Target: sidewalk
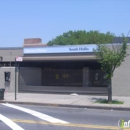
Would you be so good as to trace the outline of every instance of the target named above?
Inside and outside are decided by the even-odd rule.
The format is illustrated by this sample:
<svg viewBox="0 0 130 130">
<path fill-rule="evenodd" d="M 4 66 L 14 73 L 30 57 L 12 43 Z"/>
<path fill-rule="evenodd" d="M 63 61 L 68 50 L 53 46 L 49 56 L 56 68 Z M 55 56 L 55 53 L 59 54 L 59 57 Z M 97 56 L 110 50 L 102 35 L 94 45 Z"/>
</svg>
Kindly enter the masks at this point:
<svg viewBox="0 0 130 130">
<path fill-rule="evenodd" d="M 85 108 L 101 109 L 105 109 L 122 110 L 130 110 L 130 97 L 113 96 L 113 100 L 124 101 L 124 104 L 103 104 L 95 103 L 95 101 L 101 98 L 102 99 L 107 99 L 107 96 L 101 96 L 89 95 L 85 95 L 67 94 L 49 94 L 41 93 L 43 94 L 29 93 L 17 93 L 17 100 L 15 100 L 15 93 L 5 93 L 4 96 L 4 100 L 0 100 L 0 103 L 10 103 L 25 104 L 40 105 L 57 106 L 68 107 Z"/>
</svg>

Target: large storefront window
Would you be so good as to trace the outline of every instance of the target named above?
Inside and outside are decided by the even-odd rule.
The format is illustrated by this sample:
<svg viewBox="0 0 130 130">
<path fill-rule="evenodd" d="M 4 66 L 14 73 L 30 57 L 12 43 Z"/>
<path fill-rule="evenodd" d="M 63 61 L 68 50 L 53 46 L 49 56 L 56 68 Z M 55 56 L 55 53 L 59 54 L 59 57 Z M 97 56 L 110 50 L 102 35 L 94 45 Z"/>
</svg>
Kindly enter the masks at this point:
<svg viewBox="0 0 130 130">
<path fill-rule="evenodd" d="M 107 81 L 106 81 L 104 73 L 100 70 L 101 66 L 100 65 L 97 61 L 62 61 L 58 62 L 58 61 L 56 62 L 24 62 L 20 63 L 20 67 L 26 67 L 30 68 L 35 71 L 39 70 L 38 72 L 40 77 L 39 77 L 41 82 L 39 84 L 42 86 L 58 86 L 63 87 L 61 86 L 72 87 L 106 87 L 107 85 Z M 29 75 L 30 80 L 32 78 L 33 80 L 35 76 L 33 75 Z M 30 84 L 30 85 L 34 85 L 31 81 Z M 25 82 L 27 79 L 29 78 L 25 78 Z M 85 72 L 85 68 L 87 69 Z M 26 77 L 26 75 L 22 77 Z"/>
<path fill-rule="evenodd" d="M 43 86 L 82 86 L 83 81 L 82 80 L 83 78 L 82 69 L 62 69 L 48 68 L 44 68 L 42 73 L 43 75 Z"/>
<path fill-rule="evenodd" d="M 89 73 L 90 79 L 89 77 L 90 82 L 90 86 L 95 87 L 106 87 L 107 85 L 107 81 L 105 77 L 105 73 L 103 71 L 99 70 L 90 70 Z"/>
</svg>

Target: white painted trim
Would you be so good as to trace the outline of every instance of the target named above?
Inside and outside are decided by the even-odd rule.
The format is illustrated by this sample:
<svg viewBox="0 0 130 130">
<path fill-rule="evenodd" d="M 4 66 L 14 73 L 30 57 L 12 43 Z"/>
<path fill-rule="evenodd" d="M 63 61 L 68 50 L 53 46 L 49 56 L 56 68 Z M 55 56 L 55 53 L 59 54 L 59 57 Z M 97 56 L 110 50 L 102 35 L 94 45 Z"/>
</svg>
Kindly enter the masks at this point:
<svg viewBox="0 0 130 130">
<path fill-rule="evenodd" d="M 13 130 L 25 130 L 22 128 L 18 125 L 6 117 L 0 114 L 0 120 L 2 121 L 7 125 Z"/>
<path fill-rule="evenodd" d="M 47 115 L 36 111 L 25 108 L 10 104 L 6 104 L 2 103 L 2 105 L 6 105 L 5 106 L 13 108 L 27 113 L 41 119 L 47 121 L 51 123 L 64 123 L 62 124 L 70 123 L 53 117 Z"/>
</svg>

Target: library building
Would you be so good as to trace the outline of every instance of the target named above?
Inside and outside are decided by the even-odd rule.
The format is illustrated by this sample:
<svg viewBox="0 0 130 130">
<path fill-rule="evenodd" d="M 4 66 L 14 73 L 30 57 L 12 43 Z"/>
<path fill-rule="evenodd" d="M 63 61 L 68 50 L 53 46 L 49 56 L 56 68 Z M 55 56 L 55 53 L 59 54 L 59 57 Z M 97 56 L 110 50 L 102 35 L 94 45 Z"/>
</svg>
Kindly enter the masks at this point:
<svg viewBox="0 0 130 130">
<path fill-rule="evenodd" d="M 5 88 L 5 91 L 12 92 L 16 91 L 20 93 L 20 92 L 47 93 L 65 93 L 72 94 L 70 93 L 85 94 L 90 94 L 107 95 L 107 82 L 105 78 L 105 73 L 101 70 L 101 66 L 98 62 L 95 55 L 93 50 L 97 48 L 96 44 L 75 45 L 53 46 L 48 46 L 47 44 L 43 44 L 41 38 L 28 38 L 24 40 L 23 46 L 19 47 L 0 47 L 0 88 Z M 115 96 L 130 96 L 130 69 L 129 71 L 130 63 L 130 55 L 128 55 L 125 59 L 121 66 L 115 69 L 114 75 L 112 79 L 112 94 Z M 122 37 L 118 37 L 112 42 L 115 44 L 122 43 Z M 128 38 L 128 54 L 130 54 L 130 42 L 130 38 Z"/>
</svg>

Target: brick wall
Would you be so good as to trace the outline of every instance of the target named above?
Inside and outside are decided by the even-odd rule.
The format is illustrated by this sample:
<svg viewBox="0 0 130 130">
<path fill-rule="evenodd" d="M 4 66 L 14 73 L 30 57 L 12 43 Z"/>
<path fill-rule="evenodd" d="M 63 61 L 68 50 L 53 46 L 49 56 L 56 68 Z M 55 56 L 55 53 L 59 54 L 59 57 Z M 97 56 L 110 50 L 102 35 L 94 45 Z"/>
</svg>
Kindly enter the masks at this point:
<svg viewBox="0 0 130 130">
<path fill-rule="evenodd" d="M 24 39 L 24 44 L 35 44 L 42 43 L 42 39 L 38 38 L 26 38 L 28 39 Z"/>
</svg>

